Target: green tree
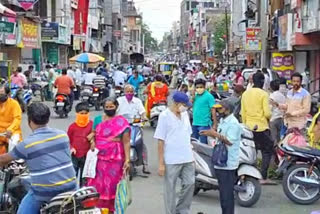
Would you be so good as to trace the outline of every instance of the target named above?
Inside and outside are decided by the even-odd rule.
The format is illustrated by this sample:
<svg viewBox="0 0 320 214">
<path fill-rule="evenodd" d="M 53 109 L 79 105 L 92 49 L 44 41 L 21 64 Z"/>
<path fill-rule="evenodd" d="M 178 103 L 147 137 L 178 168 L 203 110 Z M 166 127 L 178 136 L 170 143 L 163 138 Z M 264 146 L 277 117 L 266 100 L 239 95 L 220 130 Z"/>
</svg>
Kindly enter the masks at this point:
<svg viewBox="0 0 320 214">
<path fill-rule="evenodd" d="M 226 21 L 228 21 L 228 28 L 230 25 L 230 19 L 228 15 L 227 20 L 225 16 L 226 15 L 221 15 L 221 16 L 216 18 L 215 22 L 211 23 L 214 25 L 214 34 L 212 42 L 213 42 L 214 50 L 215 55 L 217 55 L 221 58 L 226 47 L 226 36 L 227 34 Z"/>
<path fill-rule="evenodd" d="M 152 32 L 147 24 L 143 23 L 142 26 L 142 33 L 144 36 L 144 42 L 145 52 L 148 53 L 154 52 L 159 50 L 158 41 L 152 36 Z"/>
</svg>

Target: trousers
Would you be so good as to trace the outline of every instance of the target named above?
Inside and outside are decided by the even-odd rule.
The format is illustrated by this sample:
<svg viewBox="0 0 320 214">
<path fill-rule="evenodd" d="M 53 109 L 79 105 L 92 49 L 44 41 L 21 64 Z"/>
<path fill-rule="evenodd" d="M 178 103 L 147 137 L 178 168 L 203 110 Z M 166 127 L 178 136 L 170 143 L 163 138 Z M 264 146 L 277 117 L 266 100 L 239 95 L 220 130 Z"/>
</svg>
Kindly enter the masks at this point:
<svg viewBox="0 0 320 214">
<path fill-rule="evenodd" d="M 41 205 L 45 202 L 41 201 L 38 201 L 35 197 L 33 192 L 29 190 L 29 191 L 25 197 L 23 199 L 20 204 L 19 208 L 17 212 L 17 214 L 39 214 L 40 212 Z"/>
<path fill-rule="evenodd" d="M 164 191 L 165 213 L 168 214 L 191 214 L 191 205 L 193 196 L 195 180 L 195 167 L 193 162 L 189 163 L 177 164 L 166 164 L 164 183 Z M 179 195 L 178 203 L 176 203 L 176 186 L 178 177 L 181 179 L 181 189 Z"/>
</svg>

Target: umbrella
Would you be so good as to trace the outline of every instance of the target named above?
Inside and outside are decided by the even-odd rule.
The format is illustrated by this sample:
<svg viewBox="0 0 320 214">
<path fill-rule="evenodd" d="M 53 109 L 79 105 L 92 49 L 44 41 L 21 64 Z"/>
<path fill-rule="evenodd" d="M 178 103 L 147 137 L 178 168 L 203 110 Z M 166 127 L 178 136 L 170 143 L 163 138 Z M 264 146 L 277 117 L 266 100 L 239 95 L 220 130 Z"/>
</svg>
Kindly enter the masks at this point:
<svg viewBox="0 0 320 214">
<path fill-rule="evenodd" d="M 105 60 L 105 58 L 100 56 L 96 54 L 88 53 L 82 53 L 80 54 L 75 56 L 69 59 L 71 61 L 73 61 L 81 63 L 93 63 L 100 62 Z"/>
<path fill-rule="evenodd" d="M 6 7 L 0 3 L 0 14 L 2 14 L 9 17 L 16 17 L 16 13 L 10 9 Z"/>
</svg>

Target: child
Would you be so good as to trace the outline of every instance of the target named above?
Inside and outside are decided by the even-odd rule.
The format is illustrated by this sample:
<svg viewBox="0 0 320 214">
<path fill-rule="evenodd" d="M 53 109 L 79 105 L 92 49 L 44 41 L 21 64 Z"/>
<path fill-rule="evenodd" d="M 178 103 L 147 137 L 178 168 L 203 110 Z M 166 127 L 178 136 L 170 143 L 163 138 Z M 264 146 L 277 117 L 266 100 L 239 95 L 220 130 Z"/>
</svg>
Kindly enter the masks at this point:
<svg viewBox="0 0 320 214">
<path fill-rule="evenodd" d="M 87 103 L 82 103 L 77 104 L 75 108 L 76 112 L 76 121 L 70 125 L 68 130 L 68 134 L 70 141 L 70 145 L 72 160 L 77 175 L 77 177 L 80 169 L 80 186 L 82 186 L 82 174 L 86 158 L 86 155 L 90 148 L 94 150 L 94 144 L 91 145 L 87 137 L 92 131 L 93 122 L 89 119 L 89 107 Z"/>
</svg>

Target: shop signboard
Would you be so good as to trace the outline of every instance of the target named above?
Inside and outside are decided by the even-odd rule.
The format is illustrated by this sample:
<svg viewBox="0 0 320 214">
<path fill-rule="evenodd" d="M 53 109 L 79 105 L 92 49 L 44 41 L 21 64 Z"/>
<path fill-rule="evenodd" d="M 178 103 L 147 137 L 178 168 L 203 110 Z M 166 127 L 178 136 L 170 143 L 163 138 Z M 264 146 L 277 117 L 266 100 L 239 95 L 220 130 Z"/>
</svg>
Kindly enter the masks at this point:
<svg viewBox="0 0 320 214">
<path fill-rule="evenodd" d="M 292 74 L 294 73 L 294 68 L 295 70 L 294 63 L 294 58 L 293 53 L 275 52 L 276 53 L 272 53 L 272 70 L 278 73 L 280 77 L 283 77 L 287 79 L 290 79 Z"/>
<path fill-rule="evenodd" d="M 37 49 L 40 48 L 39 30 L 39 26 L 38 23 L 32 21 L 26 18 L 24 18 L 19 21 L 18 44 L 16 45 L 20 48 L 33 48 Z"/>
<path fill-rule="evenodd" d="M 5 33 L 13 33 L 14 31 L 14 29 L 15 23 L 3 21 L 0 21 L 0 32 Z"/>
<path fill-rule="evenodd" d="M 47 61 L 50 61 L 48 62 L 58 64 L 59 62 L 59 53 L 58 44 L 54 43 L 47 43 L 46 46 L 46 51 Z"/>
<path fill-rule="evenodd" d="M 16 5 L 17 6 L 22 8 L 27 11 L 28 10 L 29 10 L 33 9 L 33 5 L 39 1 L 37 0 L 12 0 L 11 3 L 12 4 Z"/>
<path fill-rule="evenodd" d="M 60 44 L 70 44 L 70 39 L 68 39 L 68 35 L 69 37 L 70 35 L 68 32 L 68 30 L 66 26 L 60 24 L 59 27 L 59 34 L 58 39 L 59 37 L 58 42 Z"/>
<path fill-rule="evenodd" d="M 246 51 L 260 51 L 262 50 L 261 33 L 261 28 L 247 28 L 246 31 Z"/>
<path fill-rule="evenodd" d="M 54 42 L 58 40 L 59 34 L 59 23 L 53 22 L 43 22 L 41 25 L 41 38 L 43 42 Z"/>
</svg>

